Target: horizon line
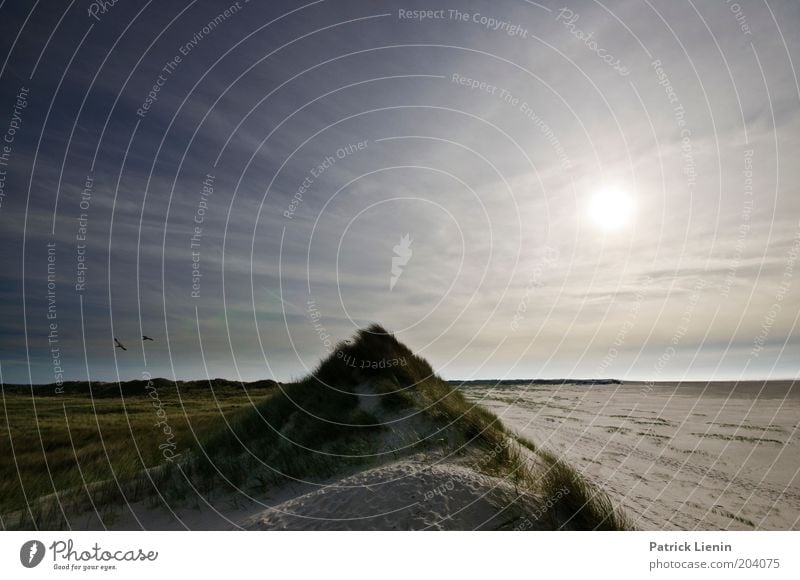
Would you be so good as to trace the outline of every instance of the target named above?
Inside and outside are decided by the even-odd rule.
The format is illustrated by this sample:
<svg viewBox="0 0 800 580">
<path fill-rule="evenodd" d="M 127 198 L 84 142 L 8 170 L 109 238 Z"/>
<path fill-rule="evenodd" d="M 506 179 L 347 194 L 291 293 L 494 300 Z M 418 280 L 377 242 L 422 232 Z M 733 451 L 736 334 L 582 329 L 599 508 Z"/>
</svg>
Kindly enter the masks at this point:
<svg viewBox="0 0 800 580">
<path fill-rule="evenodd" d="M 614 377 L 580 378 L 572 377 L 532 378 L 528 377 L 518 378 L 463 378 L 453 379 L 443 378 L 446 382 L 455 383 L 486 383 L 493 382 L 497 383 L 522 382 L 573 382 L 578 383 L 601 382 L 636 383 L 650 383 L 654 384 L 669 383 L 762 382 L 789 381 L 800 381 L 800 376 L 794 377 L 730 378 L 661 378 L 657 380 L 649 379 L 622 379 Z M 140 381 L 164 380 L 171 382 L 191 382 L 195 383 L 221 381 L 249 384 L 265 381 L 273 381 L 280 384 L 288 384 L 299 382 L 303 378 L 283 381 L 273 378 L 264 378 L 251 380 L 233 379 L 223 377 L 205 378 L 180 378 L 152 377 L 146 378 L 133 378 L 122 380 L 88 379 L 72 379 L 59 382 L 43 383 L 25 382 L 21 383 L 0 381 L 0 388 L 25 386 L 34 387 L 61 386 L 74 383 L 113 384 L 119 384 Z"/>
</svg>

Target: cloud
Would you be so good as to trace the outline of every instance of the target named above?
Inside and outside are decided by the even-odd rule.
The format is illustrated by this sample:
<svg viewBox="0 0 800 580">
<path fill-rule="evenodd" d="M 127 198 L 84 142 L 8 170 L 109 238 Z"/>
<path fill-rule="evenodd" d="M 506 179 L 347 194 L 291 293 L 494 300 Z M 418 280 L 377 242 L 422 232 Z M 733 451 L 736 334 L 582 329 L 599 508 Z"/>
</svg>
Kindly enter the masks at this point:
<svg viewBox="0 0 800 580">
<path fill-rule="evenodd" d="M 22 285 L 35 380 L 47 381 L 46 243 L 57 243 L 59 333 L 70 372 L 83 376 L 83 334 L 96 377 L 115 378 L 111 335 L 139 336 L 141 325 L 164 339 L 147 352 L 152 372 L 192 377 L 203 368 L 199 340 L 213 376 L 301 375 L 325 350 L 307 312 L 312 298 L 331 337 L 343 338 L 368 321 L 386 323 L 450 377 L 591 374 L 635 311 L 615 373 L 646 377 L 692 302 L 698 280 L 707 283 L 681 338 L 671 377 L 693 372 L 691 350 L 699 351 L 697 373 L 742 372 L 742 362 L 730 354 L 747 352 L 784 279 L 798 226 L 798 152 L 797 86 L 788 61 L 797 57 L 794 45 L 783 46 L 768 10 L 743 6 L 752 33 L 745 36 L 727 6 L 662 4 L 574 2 L 575 24 L 597 44 L 581 41 L 558 19 L 558 9 L 475 1 L 463 9 L 521 26 L 525 35 L 489 29 L 477 20 L 399 21 L 396 5 L 319 3 L 261 27 L 297 5 L 289 3 L 249 4 L 183 58 L 144 117 L 136 113 L 163 67 L 217 9 L 197 5 L 167 27 L 177 11 L 144 11 L 123 35 L 137 11 L 120 6 L 95 25 L 68 71 L 68 60 L 89 25 L 77 19 L 65 20 L 31 81 L 33 97 L 13 153 L 0 220 L 2 256 L 0 359 L 12 380 L 26 380 Z M 585 204 L 595 190 L 610 183 L 626 189 L 636 201 L 631 226 L 609 235 L 592 227 Z M 49 20 L 36 12 L 12 57 L 0 93 L 7 104 L 40 52 L 28 35 L 48 30 Z M 797 340 L 790 316 L 780 316 L 768 338 L 769 346 L 746 372 L 792 372 L 794 358 L 778 347 Z M 88 214 L 87 286 L 81 297 L 74 291 L 78 220 Z M 390 291 L 392 249 L 408 233 L 414 252 Z M 137 375 L 145 361 L 138 352 L 117 359 L 121 376 Z M 771 6 L 782 28 L 800 24 L 796 6 Z M 78 205 L 87 174 L 95 179 L 90 208 Z M 623 77 L 599 55 L 616 54 L 632 72 Z M 651 63 L 658 59 L 676 96 L 673 101 Z M 787 313 L 799 305 L 794 285 L 782 300 Z M 4 7 L 4 22 L 22 24 L 15 7 Z M 214 194 L 202 201 L 203 181 L 213 174 Z M 749 149 L 752 153 L 752 190 L 744 184 Z M 477 81 L 476 85 L 453 82 L 454 74 Z"/>
</svg>

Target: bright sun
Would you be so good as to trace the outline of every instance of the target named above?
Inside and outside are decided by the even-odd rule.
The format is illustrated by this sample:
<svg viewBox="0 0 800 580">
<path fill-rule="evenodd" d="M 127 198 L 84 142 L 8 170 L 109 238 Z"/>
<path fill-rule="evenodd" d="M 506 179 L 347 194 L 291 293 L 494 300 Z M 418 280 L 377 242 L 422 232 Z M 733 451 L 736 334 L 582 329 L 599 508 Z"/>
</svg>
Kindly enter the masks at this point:
<svg viewBox="0 0 800 580">
<path fill-rule="evenodd" d="M 625 192 L 617 188 L 608 188 L 595 192 L 590 199 L 588 211 L 590 219 L 598 226 L 607 230 L 617 230 L 628 224 L 631 220 L 634 209 L 634 205 L 630 196 Z"/>
</svg>

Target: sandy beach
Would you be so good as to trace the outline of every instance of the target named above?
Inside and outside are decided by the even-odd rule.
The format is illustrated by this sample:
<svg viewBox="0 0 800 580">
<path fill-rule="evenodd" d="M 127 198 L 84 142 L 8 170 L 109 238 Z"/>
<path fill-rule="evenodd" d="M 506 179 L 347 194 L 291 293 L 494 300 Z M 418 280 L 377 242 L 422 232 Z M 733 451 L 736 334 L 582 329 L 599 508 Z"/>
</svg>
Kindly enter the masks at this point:
<svg viewBox="0 0 800 580">
<path fill-rule="evenodd" d="M 516 385 L 472 384 L 461 388 L 468 399 L 494 410 L 509 427 L 561 455 L 627 511 L 639 529 L 732 530 L 800 530 L 800 447 L 796 438 L 800 421 L 800 384 L 774 381 L 734 383 L 629 383 L 605 385 Z"/>
</svg>

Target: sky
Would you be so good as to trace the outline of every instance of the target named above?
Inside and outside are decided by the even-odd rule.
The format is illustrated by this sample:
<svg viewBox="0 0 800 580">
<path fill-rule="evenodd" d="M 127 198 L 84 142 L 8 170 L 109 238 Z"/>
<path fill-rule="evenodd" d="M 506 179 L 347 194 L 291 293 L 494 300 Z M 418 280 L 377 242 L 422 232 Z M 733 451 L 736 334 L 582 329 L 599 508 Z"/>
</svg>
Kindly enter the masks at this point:
<svg viewBox="0 0 800 580">
<path fill-rule="evenodd" d="M 798 81 L 800 6 L 796 1 L 474 1 L 453 3 L 352 1 L 280 2 L 33 2 L 8 0 L 0 4 L 0 369 L 3 383 L 130 380 L 150 376 L 184 379 L 290 380 L 306 375 L 336 342 L 377 321 L 425 358 L 447 379 L 605 377 L 638 380 L 800 378 L 800 166 L 800 88 Z"/>
</svg>

